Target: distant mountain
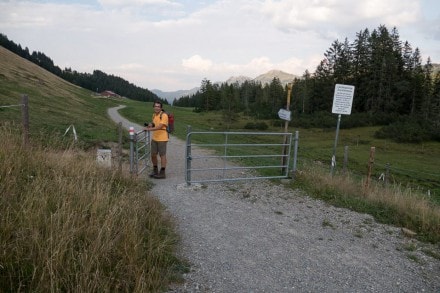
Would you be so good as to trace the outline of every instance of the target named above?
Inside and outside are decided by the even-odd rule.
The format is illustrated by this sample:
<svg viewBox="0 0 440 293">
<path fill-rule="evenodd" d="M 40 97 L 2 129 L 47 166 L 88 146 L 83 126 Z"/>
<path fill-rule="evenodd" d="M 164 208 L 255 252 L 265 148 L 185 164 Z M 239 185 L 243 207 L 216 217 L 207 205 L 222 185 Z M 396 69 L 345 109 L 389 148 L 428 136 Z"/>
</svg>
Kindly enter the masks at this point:
<svg viewBox="0 0 440 293">
<path fill-rule="evenodd" d="M 440 64 L 432 63 L 433 67 L 433 71 L 434 75 L 438 72 L 440 72 Z"/>
<path fill-rule="evenodd" d="M 245 76 L 231 77 L 225 82 L 229 84 L 237 83 L 241 84 L 246 81 L 251 81 L 260 82 L 263 86 L 267 84 L 270 84 L 275 77 L 279 79 L 282 85 L 283 84 L 284 85 L 293 81 L 295 79 L 293 78 L 298 78 L 298 76 L 278 70 L 272 70 L 260 75 L 253 79 Z"/>
<path fill-rule="evenodd" d="M 227 80 L 226 81 L 227 84 L 233 84 L 237 83 L 241 85 L 242 84 L 246 81 L 251 81 L 252 79 L 252 78 L 245 76 L 239 76 L 235 77 L 231 77 Z"/>
<path fill-rule="evenodd" d="M 189 90 L 181 90 L 170 92 L 165 92 L 158 89 L 154 89 L 150 91 L 152 92 L 158 96 L 163 99 L 166 99 L 171 105 L 173 101 L 173 100 L 185 96 L 195 94 L 199 89 L 199 87 L 196 87 Z"/>
<path fill-rule="evenodd" d="M 294 78 L 298 78 L 298 76 L 278 70 L 272 70 L 255 78 L 254 81 L 260 81 L 262 85 L 269 84 L 270 84 L 275 77 L 277 77 L 283 85 L 293 82 Z"/>
<path fill-rule="evenodd" d="M 237 83 L 240 85 L 246 81 L 252 81 L 261 82 L 262 85 L 270 84 L 276 76 L 284 86 L 285 84 L 292 82 L 294 78 L 298 78 L 298 76 L 278 70 L 271 70 L 264 74 L 262 74 L 253 79 L 249 77 L 245 76 L 238 76 L 236 77 L 232 76 L 223 83 L 232 84 Z M 196 87 L 189 90 L 181 90 L 170 92 L 166 92 L 156 89 L 150 90 L 155 94 L 161 98 L 165 99 L 171 104 L 174 99 L 178 99 L 181 97 L 186 96 L 194 94 L 201 88 Z M 216 84 L 220 84 L 223 82 L 216 82 Z"/>
</svg>

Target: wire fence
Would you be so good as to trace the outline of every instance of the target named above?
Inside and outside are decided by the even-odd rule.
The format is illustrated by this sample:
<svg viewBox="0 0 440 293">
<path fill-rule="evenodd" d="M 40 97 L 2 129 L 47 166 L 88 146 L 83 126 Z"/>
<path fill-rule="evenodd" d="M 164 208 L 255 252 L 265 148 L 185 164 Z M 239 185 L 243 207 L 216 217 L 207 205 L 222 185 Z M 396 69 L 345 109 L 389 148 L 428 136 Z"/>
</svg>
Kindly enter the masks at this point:
<svg viewBox="0 0 440 293">
<path fill-rule="evenodd" d="M 0 106 L 0 108 L 6 108 L 21 107 L 22 116 L 23 136 L 23 142 L 25 147 L 29 147 L 29 102 L 28 104 L 29 99 L 27 95 L 22 95 L 21 98 L 21 102 L 20 104 L 8 105 L 4 105 Z"/>
<path fill-rule="evenodd" d="M 414 170 L 397 167 L 390 163 L 383 164 L 379 163 L 375 163 L 375 167 L 378 171 L 379 175 L 377 178 L 377 181 L 382 181 L 386 184 L 391 183 L 395 184 L 399 184 L 433 197 L 438 199 L 436 201 L 440 202 L 440 173 L 426 172 L 418 170 Z"/>
<path fill-rule="evenodd" d="M 6 105 L 0 106 L 0 108 L 4 108 L 17 107 L 25 106 L 25 104 L 18 104 L 14 105 Z"/>
</svg>

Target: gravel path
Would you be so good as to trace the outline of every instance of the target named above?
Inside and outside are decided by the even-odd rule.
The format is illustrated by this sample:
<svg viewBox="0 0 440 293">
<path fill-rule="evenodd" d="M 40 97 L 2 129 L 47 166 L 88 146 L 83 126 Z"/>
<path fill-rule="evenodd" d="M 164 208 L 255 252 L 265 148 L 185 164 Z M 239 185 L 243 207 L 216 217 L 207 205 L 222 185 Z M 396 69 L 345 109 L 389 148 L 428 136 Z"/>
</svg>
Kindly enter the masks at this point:
<svg viewBox="0 0 440 293">
<path fill-rule="evenodd" d="M 154 182 L 153 194 L 159 198 L 176 220 L 178 232 L 181 236 L 181 255 L 191 263 L 191 270 L 185 277 L 185 283 L 170 289 L 170 292 L 440 292 L 440 260 L 428 256 L 424 251 L 439 253 L 439 247 L 421 243 L 404 236 L 400 228 L 379 224 L 370 216 L 330 206 L 323 202 L 310 198 L 301 191 L 288 189 L 281 184 L 275 184 L 265 180 L 233 183 L 214 183 L 186 186 L 184 178 L 184 142 L 172 136 L 168 146 L 167 179 Z M 117 108 L 109 109 L 109 115 L 117 122 L 122 121 L 125 128 L 132 126 L 141 127 L 117 117 Z M 193 150 L 193 153 L 203 150 Z"/>
</svg>

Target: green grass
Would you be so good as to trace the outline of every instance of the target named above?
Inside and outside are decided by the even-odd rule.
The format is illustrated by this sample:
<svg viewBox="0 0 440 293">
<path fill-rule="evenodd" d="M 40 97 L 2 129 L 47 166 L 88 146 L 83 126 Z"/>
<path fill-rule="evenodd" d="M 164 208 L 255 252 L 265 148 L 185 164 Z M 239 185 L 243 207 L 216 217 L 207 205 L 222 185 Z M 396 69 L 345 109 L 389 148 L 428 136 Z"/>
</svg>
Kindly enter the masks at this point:
<svg viewBox="0 0 440 293">
<path fill-rule="evenodd" d="M 106 113 L 108 108 L 125 102 L 96 98 L 92 92 L 72 85 L 59 78 L 30 62 L 19 57 L 0 47 L 0 63 L 1 67 L 0 82 L 0 123 L 14 124 L 20 130 L 22 122 L 21 107 L 10 107 L 2 108 L 1 106 L 21 104 L 21 98 L 23 94 L 29 96 L 29 119 L 31 139 L 38 139 L 44 143 L 44 137 L 56 133 L 62 138 L 66 130 L 70 125 L 74 126 L 78 135 L 80 144 L 87 148 L 97 146 L 109 141 L 115 141 L 117 127 L 109 118 Z M 73 135 L 71 131 L 64 138 L 69 141 L 73 141 Z"/>
<path fill-rule="evenodd" d="M 151 187 L 146 180 L 138 180 L 112 169 L 97 166 L 95 154 L 75 148 L 61 150 L 55 148 L 34 144 L 29 148 L 23 147 L 21 137 L 11 127 L 1 126 L 0 133 L 0 203 L 0 292 L 156 292 L 165 291 L 169 284 L 181 280 L 181 274 L 187 270 L 187 264 L 176 257 L 175 249 L 179 238 L 174 231 L 174 224 L 168 216 L 160 202 L 146 191 Z"/>
</svg>

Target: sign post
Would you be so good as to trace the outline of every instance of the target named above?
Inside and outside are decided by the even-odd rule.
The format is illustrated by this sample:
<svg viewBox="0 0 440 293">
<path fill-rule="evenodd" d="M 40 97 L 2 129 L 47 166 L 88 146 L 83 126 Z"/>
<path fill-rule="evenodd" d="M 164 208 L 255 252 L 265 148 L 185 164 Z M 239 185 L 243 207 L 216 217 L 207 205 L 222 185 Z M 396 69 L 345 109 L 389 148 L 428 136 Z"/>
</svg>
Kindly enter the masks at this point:
<svg viewBox="0 0 440 293">
<path fill-rule="evenodd" d="M 338 114 L 338 118 L 335 139 L 332 158 L 331 163 L 331 175 L 333 176 L 334 169 L 336 165 L 336 151 L 337 143 L 339 132 L 341 118 L 341 114 L 349 115 L 351 114 L 354 91 L 355 87 L 351 85 L 337 84 L 336 83 L 333 100 L 332 113 Z"/>
<path fill-rule="evenodd" d="M 278 113 L 279 117 L 284 120 L 285 120 L 285 124 L 284 131 L 286 134 L 288 131 L 288 124 L 291 119 L 291 113 L 289 109 L 290 107 L 290 103 L 291 97 L 290 99 L 292 88 L 292 84 L 288 82 L 287 89 L 288 89 L 287 98 L 286 109 L 280 109 Z M 287 135 L 284 135 L 284 142 L 282 157 L 282 168 L 281 173 L 287 175 L 288 173 L 288 166 L 286 166 L 287 158 Z"/>
</svg>

